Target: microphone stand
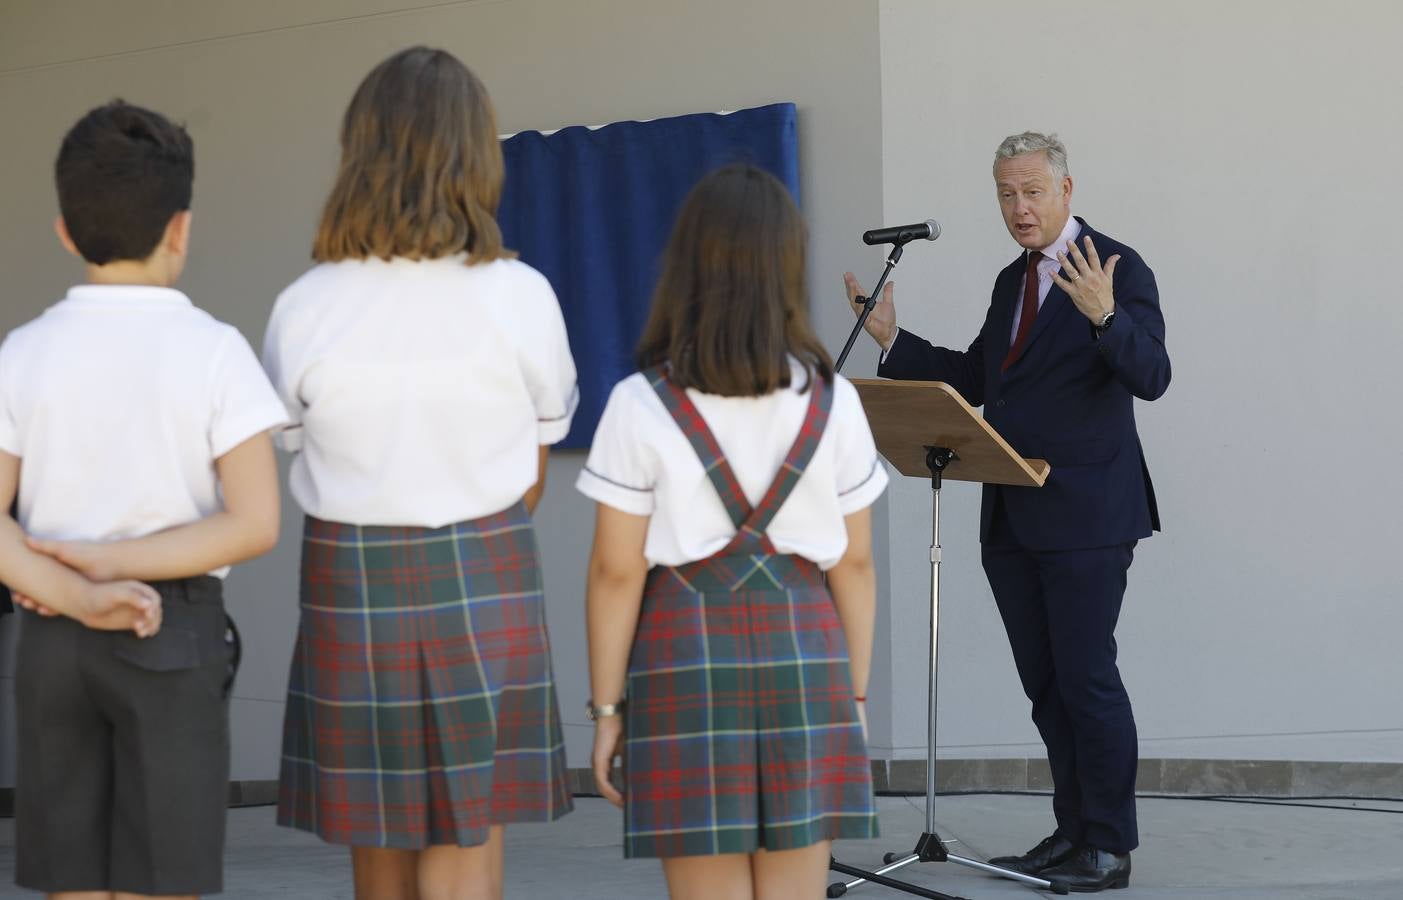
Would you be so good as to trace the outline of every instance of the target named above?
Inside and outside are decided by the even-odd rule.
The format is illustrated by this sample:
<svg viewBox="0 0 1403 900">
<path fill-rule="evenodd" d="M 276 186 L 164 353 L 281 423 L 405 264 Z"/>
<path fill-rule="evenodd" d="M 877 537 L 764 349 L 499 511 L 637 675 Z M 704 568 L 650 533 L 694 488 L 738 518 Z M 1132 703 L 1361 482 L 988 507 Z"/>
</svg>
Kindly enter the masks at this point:
<svg viewBox="0 0 1403 900">
<path fill-rule="evenodd" d="M 866 297 L 858 296 L 853 302 L 863 302 L 863 308 L 835 364 L 835 373 L 840 371 L 854 343 L 879 299 L 890 274 L 901 258 L 905 241 L 895 241 L 886 261 L 884 270 L 870 295 Z M 857 877 L 852 886 L 865 882 L 869 882 L 933 900 L 964 900 L 956 896 L 924 888 L 886 877 L 887 868 L 879 872 L 872 872 L 843 864 L 830 855 L 830 870 Z M 829 886 L 826 892 L 827 897 L 841 897 L 848 891 L 849 885 L 839 882 Z M 936 846 L 943 850 L 937 839 Z"/>
<path fill-rule="evenodd" d="M 888 277 L 901 258 L 905 242 L 894 242 L 880 278 L 870 296 L 864 298 L 860 296 L 855 300 L 864 302 L 864 307 L 835 364 L 835 373 L 840 371 L 857 337 L 862 331 L 866 321 L 879 299 Z"/>
<path fill-rule="evenodd" d="M 957 457 L 952 450 L 942 447 L 926 447 L 926 464 L 932 477 L 933 499 L 931 563 L 931 650 L 928 693 L 928 730 L 926 785 L 926 828 L 913 852 L 904 856 L 894 853 L 885 854 L 883 867 L 874 872 L 842 863 L 830 855 L 830 870 L 854 877 L 852 881 L 831 883 L 825 892 L 828 898 L 841 898 L 850 890 L 864 883 L 872 883 L 915 896 L 937 900 L 965 900 L 959 897 L 892 878 L 887 874 L 917 862 L 951 862 L 1059 895 L 1066 895 L 1070 889 L 1064 881 L 1050 881 L 948 853 L 935 829 L 936 765 L 936 725 L 937 633 L 941 550 L 939 537 L 940 497 L 943 469 Z M 863 309 L 835 365 L 835 372 L 840 371 L 857 337 L 878 300 L 889 275 L 901 257 L 905 241 L 897 240 L 887 259 L 885 269 L 870 296 L 854 298 L 863 302 Z"/>
</svg>

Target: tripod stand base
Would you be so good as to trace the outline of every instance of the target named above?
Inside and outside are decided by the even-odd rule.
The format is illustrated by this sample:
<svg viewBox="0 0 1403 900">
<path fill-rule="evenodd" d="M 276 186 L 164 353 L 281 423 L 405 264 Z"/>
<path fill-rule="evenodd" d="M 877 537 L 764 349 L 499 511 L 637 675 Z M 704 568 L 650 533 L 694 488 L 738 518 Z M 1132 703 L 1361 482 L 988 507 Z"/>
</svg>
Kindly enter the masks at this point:
<svg viewBox="0 0 1403 900">
<path fill-rule="evenodd" d="M 827 889 L 827 898 L 843 897 L 850 889 L 868 882 L 917 896 L 942 900 L 965 900 L 889 877 L 887 874 L 917 862 L 951 862 L 1059 895 L 1069 894 L 1068 885 L 1062 881 L 1049 881 L 972 859 L 948 854 L 941 839 L 933 831 L 921 834 L 913 853 L 900 857 L 890 852 L 883 857 L 886 865 L 875 871 L 869 871 L 840 863 L 830 857 L 830 869 L 854 877 L 853 881 L 831 883 Z"/>
<path fill-rule="evenodd" d="M 966 898 L 958 897 L 886 877 L 884 873 L 894 870 L 917 860 L 914 854 L 911 858 L 876 871 L 872 872 L 838 862 L 830 857 L 830 870 L 852 876 L 857 880 L 850 882 L 836 882 L 829 885 L 825 893 L 828 898 L 842 898 L 851 888 L 868 882 L 932 900 L 966 900 Z"/>
</svg>

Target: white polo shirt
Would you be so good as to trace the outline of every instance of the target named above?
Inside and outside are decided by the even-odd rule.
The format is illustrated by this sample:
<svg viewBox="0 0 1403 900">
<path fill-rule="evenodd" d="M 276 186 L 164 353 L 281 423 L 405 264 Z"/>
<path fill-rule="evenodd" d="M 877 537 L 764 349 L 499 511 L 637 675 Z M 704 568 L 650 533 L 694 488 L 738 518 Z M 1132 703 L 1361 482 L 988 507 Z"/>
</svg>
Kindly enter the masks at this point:
<svg viewBox="0 0 1403 900">
<path fill-rule="evenodd" d="M 214 461 L 249 438 L 283 424 L 287 417 L 248 343 L 238 331 L 197 308 L 179 290 L 150 286 L 83 285 L 72 288 L 65 299 L 8 335 L 0 349 L 0 449 L 22 459 L 19 507 L 20 523 L 35 536 L 60 539 L 103 540 L 137 537 L 200 519 L 222 508 Z"/>
<path fill-rule="evenodd" d="M 537 481 L 537 449 L 566 437 L 578 400 L 575 368 L 557 298 L 544 276 L 515 259 L 468 266 L 462 254 L 433 260 L 349 260 L 315 266 L 279 295 L 267 330 L 263 361 L 294 423 L 282 443 L 295 453 L 290 476 L 291 493 L 307 514 L 326 520 L 354 524 L 435 527 L 497 513 L 518 501 Z"/>
<path fill-rule="evenodd" d="M 590 498 L 627 513 L 650 516 L 644 552 L 650 565 L 679 565 L 708 557 L 724 548 L 737 532 L 695 451 L 643 374 L 635 374 L 617 384 L 611 394 L 576 488 Z M 827 426 L 810 464 L 766 531 L 778 551 L 808 558 L 825 570 L 838 563 L 848 545 L 843 517 L 875 503 L 888 481 L 857 393 L 850 382 L 838 375 Z M 758 503 L 769 488 L 798 433 L 809 404 L 809 393 L 798 393 L 806 380 L 801 367 L 794 361 L 792 386 L 761 397 L 726 397 L 687 390 L 689 397 L 715 436 L 751 505 Z"/>
</svg>

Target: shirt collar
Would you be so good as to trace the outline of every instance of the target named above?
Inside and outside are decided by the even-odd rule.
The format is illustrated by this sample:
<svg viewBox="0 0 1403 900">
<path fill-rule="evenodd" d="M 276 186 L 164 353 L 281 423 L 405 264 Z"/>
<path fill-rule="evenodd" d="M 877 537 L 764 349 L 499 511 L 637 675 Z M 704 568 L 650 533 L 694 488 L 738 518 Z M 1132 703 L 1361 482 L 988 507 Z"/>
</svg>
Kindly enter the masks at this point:
<svg viewBox="0 0 1403 900">
<path fill-rule="evenodd" d="M 124 285 L 82 284 L 69 288 L 64 302 L 86 306 L 106 306 L 124 308 L 180 308 L 193 306 L 189 298 L 182 292 L 173 288 L 150 285 Z"/>
<path fill-rule="evenodd" d="M 1049 245 L 1041 249 L 1044 259 L 1039 262 L 1039 267 L 1050 265 L 1054 267 L 1058 266 L 1057 253 L 1064 250 L 1068 244 L 1075 240 L 1081 234 L 1081 223 L 1073 216 L 1069 214 L 1067 221 L 1058 237 Z"/>
</svg>

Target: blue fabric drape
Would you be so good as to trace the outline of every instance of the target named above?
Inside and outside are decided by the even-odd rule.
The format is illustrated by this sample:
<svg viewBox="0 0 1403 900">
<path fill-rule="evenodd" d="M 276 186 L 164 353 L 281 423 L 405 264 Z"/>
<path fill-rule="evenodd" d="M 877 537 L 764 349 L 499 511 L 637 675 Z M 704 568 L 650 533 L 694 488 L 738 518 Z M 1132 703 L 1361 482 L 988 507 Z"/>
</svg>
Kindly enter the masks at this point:
<svg viewBox="0 0 1403 900">
<path fill-rule="evenodd" d="M 522 132 L 502 142 L 507 174 L 499 216 L 506 244 L 551 281 L 561 303 L 580 380 L 580 406 L 563 447 L 588 447 L 613 384 L 634 371 L 633 352 L 646 320 L 662 254 L 677 211 L 690 188 L 706 173 L 729 163 L 746 162 L 762 167 L 780 179 L 798 200 L 798 149 L 795 105 L 783 103 L 725 114 L 696 114 L 643 122 L 622 122 L 595 129 L 574 126 L 549 134 Z"/>
</svg>

